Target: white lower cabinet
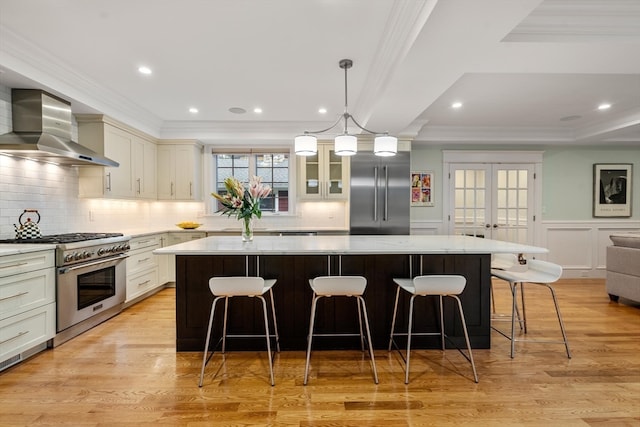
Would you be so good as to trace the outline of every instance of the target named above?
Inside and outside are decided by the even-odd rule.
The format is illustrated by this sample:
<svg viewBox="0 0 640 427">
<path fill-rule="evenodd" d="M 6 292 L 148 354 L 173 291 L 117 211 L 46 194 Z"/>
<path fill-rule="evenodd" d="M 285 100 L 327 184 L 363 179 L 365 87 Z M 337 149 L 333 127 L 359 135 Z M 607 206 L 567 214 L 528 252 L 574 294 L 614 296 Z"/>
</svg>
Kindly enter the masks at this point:
<svg viewBox="0 0 640 427">
<path fill-rule="evenodd" d="M 128 303 L 159 287 L 165 283 L 159 280 L 159 266 L 158 257 L 152 253 L 155 249 L 161 248 L 162 242 L 162 234 L 158 234 L 132 238 L 129 243 L 130 245 L 129 257 L 127 259 L 127 272 L 126 299 L 125 303 Z"/>
<path fill-rule="evenodd" d="M 55 260 L 54 249 L 41 251 L 4 256 L 0 257 L 0 371 L 19 362 L 24 358 L 46 348 L 46 343 L 55 336 L 56 327 L 55 280 Z"/>
</svg>

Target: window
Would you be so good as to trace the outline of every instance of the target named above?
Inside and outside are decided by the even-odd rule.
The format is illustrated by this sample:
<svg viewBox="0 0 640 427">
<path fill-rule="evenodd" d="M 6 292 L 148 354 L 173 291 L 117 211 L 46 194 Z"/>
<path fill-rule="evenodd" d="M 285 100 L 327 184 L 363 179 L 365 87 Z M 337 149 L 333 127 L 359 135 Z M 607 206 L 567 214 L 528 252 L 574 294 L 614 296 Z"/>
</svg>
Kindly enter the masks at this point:
<svg viewBox="0 0 640 427">
<path fill-rule="evenodd" d="M 216 192 L 221 195 L 227 193 L 224 184 L 224 180 L 229 177 L 234 177 L 244 183 L 248 183 L 251 176 L 260 176 L 264 184 L 270 185 L 273 190 L 269 196 L 261 201 L 261 210 L 264 212 L 285 213 L 289 211 L 289 152 L 286 153 L 232 154 L 214 153 L 215 172 L 214 177 L 214 187 Z M 222 205 L 218 202 L 215 210 L 221 209 Z"/>
</svg>

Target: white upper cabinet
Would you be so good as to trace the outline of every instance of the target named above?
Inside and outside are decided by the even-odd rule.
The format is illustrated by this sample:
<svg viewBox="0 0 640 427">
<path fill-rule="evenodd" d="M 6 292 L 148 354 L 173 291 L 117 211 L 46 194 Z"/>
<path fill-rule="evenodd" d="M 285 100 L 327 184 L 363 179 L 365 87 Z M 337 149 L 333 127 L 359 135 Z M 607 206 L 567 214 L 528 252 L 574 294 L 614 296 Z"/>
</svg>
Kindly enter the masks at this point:
<svg viewBox="0 0 640 427">
<path fill-rule="evenodd" d="M 158 173 L 158 200 L 201 200 L 202 196 L 202 146 L 196 140 L 164 140 L 159 142 L 157 167 Z"/>
<path fill-rule="evenodd" d="M 79 168 L 79 197 L 93 197 L 139 199 L 157 199 L 157 180 L 156 175 L 157 149 L 154 141 L 149 137 L 102 115 L 77 115 L 79 143 L 119 163 L 119 167 L 85 167 Z"/>
<path fill-rule="evenodd" d="M 299 179 L 298 192 L 298 198 L 308 200 L 321 200 L 334 199 L 343 200 L 348 199 L 349 187 L 349 157 L 335 155 L 333 143 L 329 144 L 318 143 L 318 153 L 313 156 L 301 156 L 297 158 L 299 167 L 298 172 Z"/>
</svg>

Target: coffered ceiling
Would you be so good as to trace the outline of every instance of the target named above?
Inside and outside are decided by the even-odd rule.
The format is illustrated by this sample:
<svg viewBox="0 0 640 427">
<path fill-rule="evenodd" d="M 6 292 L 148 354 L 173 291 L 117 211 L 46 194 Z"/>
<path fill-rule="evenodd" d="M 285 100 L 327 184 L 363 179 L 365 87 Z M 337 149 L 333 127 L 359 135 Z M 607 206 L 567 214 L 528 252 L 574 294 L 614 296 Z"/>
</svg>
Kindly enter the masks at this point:
<svg viewBox="0 0 640 427">
<path fill-rule="evenodd" d="M 217 144 L 291 144 L 296 134 L 329 126 L 344 111 L 344 72 L 338 66 L 339 59 L 350 58 L 355 64 L 348 72 L 348 109 L 364 127 L 414 139 L 417 143 L 468 144 L 640 144 L 640 0 L 210 0 L 1 0 L 0 5 L 0 85 L 44 89 L 71 101 L 74 113 L 104 113 L 160 138 L 196 138 Z M 142 64 L 151 68 L 152 75 L 141 75 L 137 70 Z M 608 110 L 597 110 L 601 103 L 612 104 Z M 462 102 L 462 108 L 451 109 L 452 102 Z M 243 115 L 229 111 L 235 108 L 246 110 Z M 328 110 L 324 115 L 317 112 L 321 106 Z M 198 114 L 187 111 L 196 106 Z"/>
</svg>

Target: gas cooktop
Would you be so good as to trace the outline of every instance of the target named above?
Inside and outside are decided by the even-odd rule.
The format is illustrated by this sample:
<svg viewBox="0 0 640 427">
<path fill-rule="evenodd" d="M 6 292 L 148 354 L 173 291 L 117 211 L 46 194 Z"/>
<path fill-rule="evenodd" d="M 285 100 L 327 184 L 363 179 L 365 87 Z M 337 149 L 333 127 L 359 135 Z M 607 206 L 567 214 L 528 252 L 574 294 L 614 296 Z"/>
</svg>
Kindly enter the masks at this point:
<svg viewBox="0 0 640 427">
<path fill-rule="evenodd" d="M 12 239 L 0 240 L 0 243 L 20 243 L 35 244 L 39 243 L 58 244 L 62 244 L 78 242 L 123 236 L 123 233 L 64 233 L 66 234 L 46 235 L 39 238 L 19 239 Z"/>
</svg>

